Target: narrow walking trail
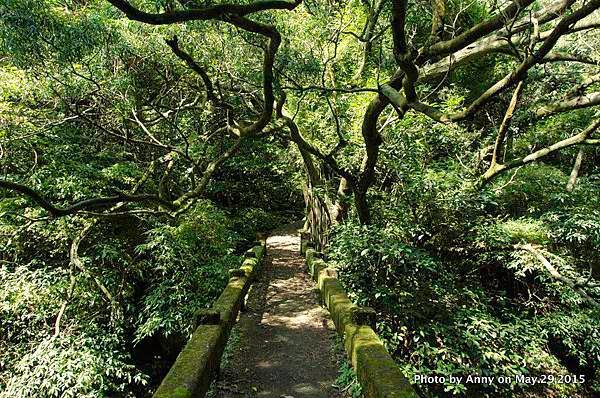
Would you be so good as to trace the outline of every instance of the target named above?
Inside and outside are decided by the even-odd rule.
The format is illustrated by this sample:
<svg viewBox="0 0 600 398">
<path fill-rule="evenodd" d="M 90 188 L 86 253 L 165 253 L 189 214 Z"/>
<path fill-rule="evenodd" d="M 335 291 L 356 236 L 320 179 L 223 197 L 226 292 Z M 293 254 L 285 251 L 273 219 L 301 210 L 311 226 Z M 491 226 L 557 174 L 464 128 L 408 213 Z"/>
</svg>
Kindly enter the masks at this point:
<svg viewBox="0 0 600 398">
<path fill-rule="evenodd" d="M 333 337 L 334 331 L 328 312 L 320 306 L 313 282 L 304 271 L 304 261 L 299 252 L 300 238 L 294 226 L 289 226 L 272 234 L 267 240 L 267 254 L 263 270 L 249 292 L 246 311 L 242 313 L 231 340 L 226 359 L 217 388 L 217 397 L 340 397 L 339 391 L 333 387 L 342 355 L 335 347 Z"/>
</svg>

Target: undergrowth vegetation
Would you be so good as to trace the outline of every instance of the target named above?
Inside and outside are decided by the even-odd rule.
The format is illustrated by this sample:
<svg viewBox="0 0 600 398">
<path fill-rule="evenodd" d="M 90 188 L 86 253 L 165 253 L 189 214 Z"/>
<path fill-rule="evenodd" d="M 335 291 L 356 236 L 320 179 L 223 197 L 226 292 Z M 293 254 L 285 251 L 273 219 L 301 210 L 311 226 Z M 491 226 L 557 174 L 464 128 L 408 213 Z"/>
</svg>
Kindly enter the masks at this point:
<svg viewBox="0 0 600 398">
<path fill-rule="evenodd" d="M 553 395 L 564 397 L 591 396 L 600 393 L 600 309 L 592 307 L 571 286 L 553 277 L 534 253 L 522 248 L 530 244 L 564 276 L 583 284 L 598 272 L 600 190 L 596 167 L 580 180 L 574 193 L 565 193 L 568 176 L 559 164 L 549 163 L 520 169 L 516 175 L 508 175 L 482 190 L 474 190 L 464 178 L 460 159 L 432 165 L 417 173 L 394 168 L 395 161 L 403 168 L 413 160 L 416 167 L 424 163 L 421 159 L 396 159 L 389 170 L 381 170 L 382 174 L 394 174 L 395 179 L 373 198 L 377 211 L 376 222 L 366 227 L 354 219 L 336 226 L 327 254 L 340 270 L 340 278 L 357 304 L 374 307 L 379 315 L 377 329 L 410 380 L 416 375 L 443 376 L 447 382 L 421 386 L 427 395 L 512 396 L 516 394 Z M 586 383 L 561 383 L 533 385 L 515 381 L 517 375 L 539 376 L 582 375 Z M 514 378 L 512 383 L 473 384 L 465 382 L 468 375 Z M 444 150 L 461 143 L 449 140 L 422 153 L 427 156 L 442 146 Z M 450 376 L 462 378 L 462 382 L 450 383 Z"/>
<path fill-rule="evenodd" d="M 209 307 L 258 234 L 304 217 L 313 243 L 335 262 L 354 302 L 377 309 L 379 332 L 405 375 L 444 376 L 446 381 L 412 384 L 425 397 L 592 397 L 600 394 L 600 171 L 599 167 L 600 89 L 600 0 L 432 0 L 210 0 L 206 1 L 94 0 L 0 0 L 0 398 L 149 397 L 190 335 L 195 311 Z M 498 382 L 498 377 L 577 375 L 577 382 L 553 383 Z M 495 377 L 492 383 L 466 381 L 465 376 Z M 349 382 L 347 368 L 340 377 Z"/>
</svg>

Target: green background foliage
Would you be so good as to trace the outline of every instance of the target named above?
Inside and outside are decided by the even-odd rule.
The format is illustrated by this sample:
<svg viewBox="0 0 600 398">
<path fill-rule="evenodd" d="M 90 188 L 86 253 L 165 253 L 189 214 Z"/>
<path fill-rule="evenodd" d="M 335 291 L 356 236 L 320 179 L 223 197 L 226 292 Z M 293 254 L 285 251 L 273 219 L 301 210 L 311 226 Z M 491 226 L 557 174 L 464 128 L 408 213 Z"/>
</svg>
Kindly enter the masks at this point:
<svg viewBox="0 0 600 398">
<path fill-rule="evenodd" d="M 600 394 L 600 311 L 583 298 L 580 291 L 552 276 L 534 253 L 522 247 L 533 247 L 565 277 L 585 287 L 596 300 L 600 293 L 600 151 L 588 144 L 574 191 L 565 190 L 580 145 L 553 152 L 532 164 L 507 170 L 485 185 L 479 179 L 489 166 L 496 136 L 511 97 L 510 89 L 494 97 L 481 111 L 458 123 L 440 123 L 409 108 L 399 118 L 397 110 L 388 105 L 376 126 L 382 142 L 366 196 L 371 213 L 370 223 L 361 222 L 356 196 L 336 197 L 340 176 L 326 160 L 313 156 L 321 182 L 308 184 L 300 150 L 279 118 L 273 114 L 264 130 L 247 139 L 211 175 L 202 172 L 237 141 L 233 128 L 250 126 L 263 112 L 263 52 L 266 39 L 219 19 L 158 26 L 131 21 L 107 1 L 0 0 L 0 179 L 25 184 L 59 207 L 98 196 L 160 193 L 161 203 L 132 202 L 119 209 L 104 206 L 55 218 L 29 197 L 0 189 L 0 397 L 149 397 L 192 332 L 195 311 L 209 307 L 227 282 L 228 269 L 239 266 L 242 254 L 261 233 L 305 216 L 307 195 L 351 206 L 348 216 L 332 228 L 324 252 L 336 266 L 352 300 L 378 311 L 377 331 L 409 380 L 415 375 L 446 376 L 585 375 L 585 383 L 544 385 L 444 383 L 417 386 L 423 396 L 512 397 L 591 397 Z M 275 58 L 273 85 L 277 101 L 286 93 L 285 109 L 306 141 L 323 154 L 332 153 L 339 167 L 360 176 L 365 151 L 364 116 L 380 85 L 392 78 L 397 69 L 390 23 L 392 3 L 384 0 L 363 68 L 364 33 L 376 1 L 307 1 L 293 10 L 253 13 L 251 20 L 274 25 L 283 38 Z M 578 133 L 600 116 L 596 106 L 539 118 L 535 111 L 598 73 L 600 30 L 590 29 L 560 39 L 559 51 L 594 59 L 590 62 L 549 62 L 530 70 L 501 155 L 507 160 L 520 158 Z M 461 110 L 520 63 L 510 53 L 490 53 L 417 87 L 421 101 L 448 113 Z M 498 13 L 495 1 L 446 1 L 446 17 L 441 39 L 448 40 Z M 406 30 L 411 53 L 430 45 L 431 3 L 410 1 Z M 164 41 L 176 36 L 179 44 L 208 74 L 221 101 L 210 101 L 202 78 L 171 51 Z M 179 213 L 166 205 L 197 188 L 207 174 L 206 189 Z M 134 4 L 149 12 L 161 12 L 184 3 L 141 1 Z M 339 384 L 353 383 L 350 370 L 342 368 Z M 535 1 L 531 10 L 541 10 L 548 1 Z M 600 88 L 598 81 L 585 88 L 592 93 Z M 80 237 L 76 259 L 70 251 Z M 597 10 L 588 21 L 598 22 Z M 541 25 L 545 32 L 554 22 Z"/>
</svg>

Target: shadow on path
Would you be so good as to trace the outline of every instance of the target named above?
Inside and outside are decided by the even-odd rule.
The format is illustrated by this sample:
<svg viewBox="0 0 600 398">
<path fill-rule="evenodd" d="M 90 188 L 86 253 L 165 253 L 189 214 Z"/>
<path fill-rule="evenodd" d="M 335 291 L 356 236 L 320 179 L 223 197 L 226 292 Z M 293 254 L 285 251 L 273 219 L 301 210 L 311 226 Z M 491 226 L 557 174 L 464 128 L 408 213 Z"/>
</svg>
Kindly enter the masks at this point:
<svg viewBox="0 0 600 398">
<path fill-rule="evenodd" d="M 343 355 L 333 347 L 332 337 L 335 333 L 327 311 L 320 306 L 313 282 L 304 271 L 304 261 L 299 252 L 299 237 L 293 226 L 275 232 L 267 239 L 267 254 L 263 271 L 249 293 L 245 312 L 241 314 L 235 332 L 238 337 L 231 343 L 229 358 L 221 372 L 220 381 L 217 385 L 217 397 L 339 397 L 339 391 L 333 387 L 337 375 L 338 361 Z"/>
</svg>

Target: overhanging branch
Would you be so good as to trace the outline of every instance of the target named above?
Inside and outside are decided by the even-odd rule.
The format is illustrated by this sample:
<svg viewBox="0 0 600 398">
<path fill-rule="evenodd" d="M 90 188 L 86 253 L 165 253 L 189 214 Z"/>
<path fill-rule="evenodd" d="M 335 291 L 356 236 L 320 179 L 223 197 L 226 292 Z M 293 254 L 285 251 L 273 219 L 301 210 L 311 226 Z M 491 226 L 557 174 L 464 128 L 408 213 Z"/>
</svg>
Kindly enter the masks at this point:
<svg viewBox="0 0 600 398">
<path fill-rule="evenodd" d="M 301 0 L 288 1 L 280 0 L 268 0 L 258 1 L 247 4 L 236 4 L 226 3 L 200 8 L 184 10 L 179 10 L 162 13 L 151 13 L 145 12 L 133 6 L 130 2 L 123 0 L 107 0 L 114 6 L 120 10 L 130 19 L 154 25 L 160 25 L 177 23 L 196 20 L 209 20 L 220 19 L 227 15 L 245 16 L 250 14 L 268 10 L 292 10 L 300 4 Z"/>
<path fill-rule="evenodd" d="M 436 43 L 428 48 L 422 50 L 419 59 L 429 59 L 433 57 L 447 55 L 459 50 L 473 43 L 491 33 L 503 27 L 507 21 L 515 17 L 527 7 L 533 3 L 533 0 L 516 0 L 504 9 L 499 11 L 497 15 L 469 29 L 463 33 L 452 39 Z"/>
<path fill-rule="evenodd" d="M 137 194 L 131 195 L 124 193 L 120 193 L 116 195 L 88 199 L 74 203 L 66 207 L 59 207 L 54 204 L 37 191 L 25 185 L 5 180 L 0 180 L 0 188 L 7 189 L 28 197 L 45 210 L 49 212 L 52 216 L 57 217 L 74 214 L 80 211 L 116 204 L 122 202 L 151 202 L 163 204 L 168 207 L 172 207 L 172 203 L 160 199 L 157 195 L 149 194 Z"/>
<path fill-rule="evenodd" d="M 539 117 L 543 117 L 562 112 L 595 106 L 600 104 L 600 92 L 588 93 L 590 94 L 583 95 L 563 101 L 551 104 L 548 104 L 536 110 L 536 115 Z"/>
<path fill-rule="evenodd" d="M 175 36 L 171 39 L 166 40 L 167 45 L 171 48 L 174 54 L 188 65 L 188 67 L 198 74 L 202 80 L 206 90 L 207 99 L 214 103 L 218 102 L 215 94 L 212 82 L 210 78 L 204 68 L 197 63 L 188 53 L 184 51 L 180 48 L 177 36 Z"/>
<path fill-rule="evenodd" d="M 482 177 L 481 184 L 484 184 L 490 181 L 502 172 L 537 161 L 551 153 L 576 145 L 587 144 L 591 145 L 600 143 L 600 140 L 593 140 L 589 137 L 600 127 L 600 120 L 597 120 L 580 133 L 567 138 L 547 147 L 538 150 L 522 158 L 512 160 L 503 164 L 496 164 L 489 168 Z"/>
</svg>

